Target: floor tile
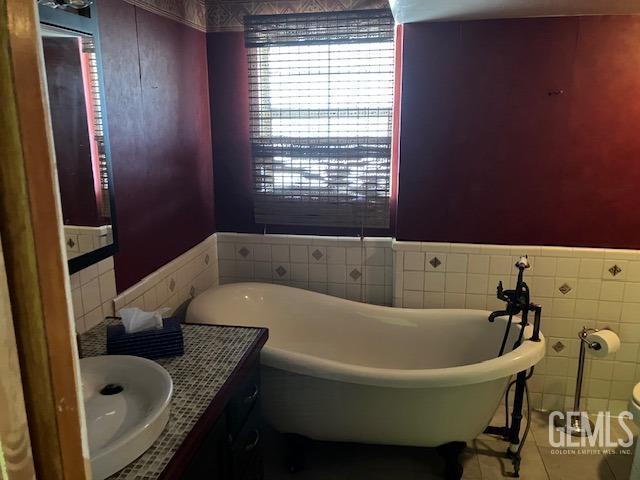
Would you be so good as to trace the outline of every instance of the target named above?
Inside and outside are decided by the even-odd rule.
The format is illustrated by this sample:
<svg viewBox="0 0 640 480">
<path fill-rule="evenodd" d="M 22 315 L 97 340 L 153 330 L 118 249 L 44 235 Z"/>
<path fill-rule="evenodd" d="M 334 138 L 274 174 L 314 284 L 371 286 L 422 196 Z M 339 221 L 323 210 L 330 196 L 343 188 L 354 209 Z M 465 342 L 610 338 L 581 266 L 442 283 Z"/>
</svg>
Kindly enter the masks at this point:
<svg viewBox="0 0 640 480">
<path fill-rule="evenodd" d="M 309 442 L 306 451 L 306 467 L 292 476 L 283 465 L 284 443 L 280 435 L 269 430 L 265 434 L 265 479 L 273 480 L 442 480 L 443 462 L 435 449 L 334 443 L 330 442 Z M 532 417 L 532 429 L 523 449 L 520 477 L 525 480 L 629 480 L 629 473 L 633 455 L 626 455 L 619 449 L 594 455 L 554 454 L 558 449 L 548 447 L 548 426 L 545 413 L 533 412 Z M 496 480 L 512 478 L 513 470 L 511 461 L 503 456 L 509 443 L 488 435 L 481 435 L 469 445 L 462 457 L 465 480 Z M 503 411 L 499 411 L 491 424 L 500 425 L 504 423 Z M 612 440 L 621 437 L 624 431 L 614 427 L 612 431 Z"/>
<path fill-rule="evenodd" d="M 549 480 L 615 480 L 614 475 L 604 455 L 600 454 L 591 455 L 587 454 L 576 455 L 572 454 L 554 454 L 558 449 L 543 447 L 539 447 L 539 451 L 549 476 Z"/>
<path fill-rule="evenodd" d="M 624 422 L 634 435 L 634 441 L 632 446 L 628 448 L 622 447 L 611 449 L 611 451 L 607 450 L 604 455 L 609 466 L 617 480 L 628 480 L 630 475 L 631 466 L 633 461 L 633 456 L 637 445 L 638 427 L 632 422 Z M 624 442 L 628 442 L 628 433 L 621 428 L 615 419 L 611 425 L 611 440 L 615 442 L 621 440 Z"/>
<path fill-rule="evenodd" d="M 615 449 L 611 452 L 606 452 L 604 455 L 606 462 L 617 480 L 630 480 L 630 473 L 633 460 L 633 455 L 634 449 L 619 449 Z M 628 452 L 631 450 L 631 453 Z"/>
<path fill-rule="evenodd" d="M 504 454 L 508 447 L 508 443 L 500 440 L 492 440 L 476 439 L 474 442 L 483 480 L 494 480 L 513 478 L 513 468 L 511 460 L 506 458 Z M 520 473 L 520 477 L 527 480 L 548 480 L 548 476 L 539 453 L 536 445 L 531 441 L 527 441 L 522 451 L 522 459 Z"/>
<path fill-rule="evenodd" d="M 548 413 L 544 412 L 534 411 L 531 415 L 532 423 L 531 421 L 530 433 L 532 436 L 535 443 L 540 446 L 551 447 L 549 440 L 549 432 Z"/>
<path fill-rule="evenodd" d="M 272 431 L 267 431 L 264 436 L 265 454 L 265 479 L 270 480 L 366 480 L 442 480 L 443 461 L 434 448 L 417 448 L 310 441 L 305 448 L 305 468 L 294 475 L 288 473 L 284 465 L 284 443 L 280 435 Z M 480 466 L 474 447 L 470 445 L 461 457 L 464 469 L 463 480 L 482 480 Z"/>
<path fill-rule="evenodd" d="M 550 444 L 549 437 L 550 433 L 549 428 L 549 417 L 547 412 L 534 411 L 532 414 L 532 419 L 530 433 L 533 437 L 535 443 L 540 447 L 557 448 L 557 446 Z M 579 437 L 572 437 L 571 440 L 577 444 L 579 442 L 582 444 L 575 446 L 561 447 L 573 450 L 581 450 L 585 448 L 594 449 L 602 449 L 602 447 L 598 445 L 591 447 L 586 443 L 580 442 Z M 561 441 L 562 437 L 560 432 L 554 430 L 552 439 L 557 442 Z"/>
</svg>

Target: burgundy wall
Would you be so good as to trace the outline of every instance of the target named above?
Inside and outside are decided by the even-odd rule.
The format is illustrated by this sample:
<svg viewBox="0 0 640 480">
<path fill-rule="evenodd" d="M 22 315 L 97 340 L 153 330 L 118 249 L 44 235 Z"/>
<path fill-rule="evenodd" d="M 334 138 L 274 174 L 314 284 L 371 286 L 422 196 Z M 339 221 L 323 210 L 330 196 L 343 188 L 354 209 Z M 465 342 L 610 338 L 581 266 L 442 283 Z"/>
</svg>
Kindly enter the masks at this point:
<svg viewBox="0 0 640 480">
<path fill-rule="evenodd" d="M 251 147 L 249 139 L 249 112 L 248 67 L 246 52 L 244 46 L 244 37 L 242 32 L 207 33 L 207 54 L 209 69 L 211 108 L 212 140 L 214 155 L 216 228 L 221 231 L 255 232 L 262 231 L 253 223 L 253 208 L 251 196 Z"/>
<path fill-rule="evenodd" d="M 207 33 L 208 58 L 210 77 L 211 119 L 214 157 L 216 225 L 219 231 L 227 231 L 251 233 L 262 233 L 265 229 L 263 224 L 256 224 L 253 217 L 251 153 L 251 145 L 249 139 L 249 102 L 248 65 L 243 32 Z M 361 229 L 268 225 L 267 233 L 338 235 L 359 235 Z M 365 235 L 390 235 L 391 229 L 366 229 Z"/>
<path fill-rule="evenodd" d="M 110 0 L 99 4 L 99 16 L 106 96 L 114 179 L 119 248 L 115 261 L 117 291 L 122 291 L 215 232 L 212 157 L 205 34 L 189 27 L 137 8 L 121 0 Z"/>
<path fill-rule="evenodd" d="M 94 188 L 94 181 L 83 79 L 79 40 L 74 37 L 42 37 L 55 151 L 64 225 L 97 226 L 105 223 L 99 213 L 97 200 Z"/>
<path fill-rule="evenodd" d="M 405 26 L 399 193 L 397 238 L 409 240 L 640 248 L 640 217 L 637 194 L 640 177 L 640 17 L 619 16 L 615 17 L 585 17 L 409 24 Z"/>
</svg>

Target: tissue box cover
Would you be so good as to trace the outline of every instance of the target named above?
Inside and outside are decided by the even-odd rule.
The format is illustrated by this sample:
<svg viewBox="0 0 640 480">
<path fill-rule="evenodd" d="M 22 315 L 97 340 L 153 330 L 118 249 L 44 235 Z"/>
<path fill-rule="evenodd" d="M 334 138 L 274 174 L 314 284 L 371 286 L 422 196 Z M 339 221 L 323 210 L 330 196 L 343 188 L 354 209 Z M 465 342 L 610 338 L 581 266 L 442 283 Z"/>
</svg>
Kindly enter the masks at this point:
<svg viewBox="0 0 640 480">
<path fill-rule="evenodd" d="M 180 320 L 179 318 L 174 317 L 163 319 L 163 329 L 148 330 L 129 334 L 125 333 L 124 325 L 111 325 L 107 327 L 107 353 L 114 355 L 133 355 L 152 359 L 183 355 L 184 353 L 184 343 Z"/>
</svg>

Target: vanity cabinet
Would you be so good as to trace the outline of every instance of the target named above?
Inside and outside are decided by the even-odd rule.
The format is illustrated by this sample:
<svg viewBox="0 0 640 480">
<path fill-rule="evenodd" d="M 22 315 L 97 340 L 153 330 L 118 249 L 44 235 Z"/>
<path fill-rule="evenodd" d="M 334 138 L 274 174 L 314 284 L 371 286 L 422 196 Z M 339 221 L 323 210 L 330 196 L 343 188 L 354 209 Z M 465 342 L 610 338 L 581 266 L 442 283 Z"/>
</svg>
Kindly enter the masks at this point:
<svg viewBox="0 0 640 480">
<path fill-rule="evenodd" d="M 234 379 L 236 384 L 231 390 L 228 400 L 221 410 L 213 426 L 206 434 L 182 478 L 190 480 L 263 480 L 263 472 L 259 403 L 260 393 L 259 363 L 256 359 L 248 368 L 238 374 L 238 378 Z"/>
<path fill-rule="evenodd" d="M 263 478 L 263 462 L 261 444 L 260 391 L 260 352 L 268 337 L 268 330 L 263 328 L 223 326 L 219 325 L 186 323 L 182 326 L 185 348 L 185 355 L 156 360 L 173 378 L 174 393 L 171 402 L 169 421 L 161 434 L 149 449 L 125 468 L 111 476 L 109 480 L 140 478 L 151 480 L 177 480 L 182 479 L 205 480 L 259 480 Z M 117 322 L 109 320 L 82 335 L 79 340 L 80 349 L 87 356 L 105 355 L 107 325 Z"/>
</svg>

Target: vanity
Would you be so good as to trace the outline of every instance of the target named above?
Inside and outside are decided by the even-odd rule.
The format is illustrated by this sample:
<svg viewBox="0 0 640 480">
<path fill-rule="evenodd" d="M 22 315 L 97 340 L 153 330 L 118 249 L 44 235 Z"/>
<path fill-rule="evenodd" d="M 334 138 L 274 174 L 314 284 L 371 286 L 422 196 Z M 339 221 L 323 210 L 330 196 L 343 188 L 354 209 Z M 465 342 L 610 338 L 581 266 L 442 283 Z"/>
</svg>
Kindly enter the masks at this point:
<svg viewBox="0 0 640 480">
<path fill-rule="evenodd" d="M 126 467 L 113 475 L 109 479 L 139 478 L 152 479 L 177 479 L 258 480 L 263 478 L 260 438 L 260 417 L 259 406 L 260 392 L 259 359 L 260 351 L 268 337 L 268 330 L 260 328 L 232 327 L 215 325 L 183 324 L 185 351 L 183 356 L 156 360 L 171 375 L 174 390 L 171 402 L 169 420 L 164 430 L 149 449 Z M 79 337 L 82 357 L 105 355 L 107 320 Z"/>
</svg>

